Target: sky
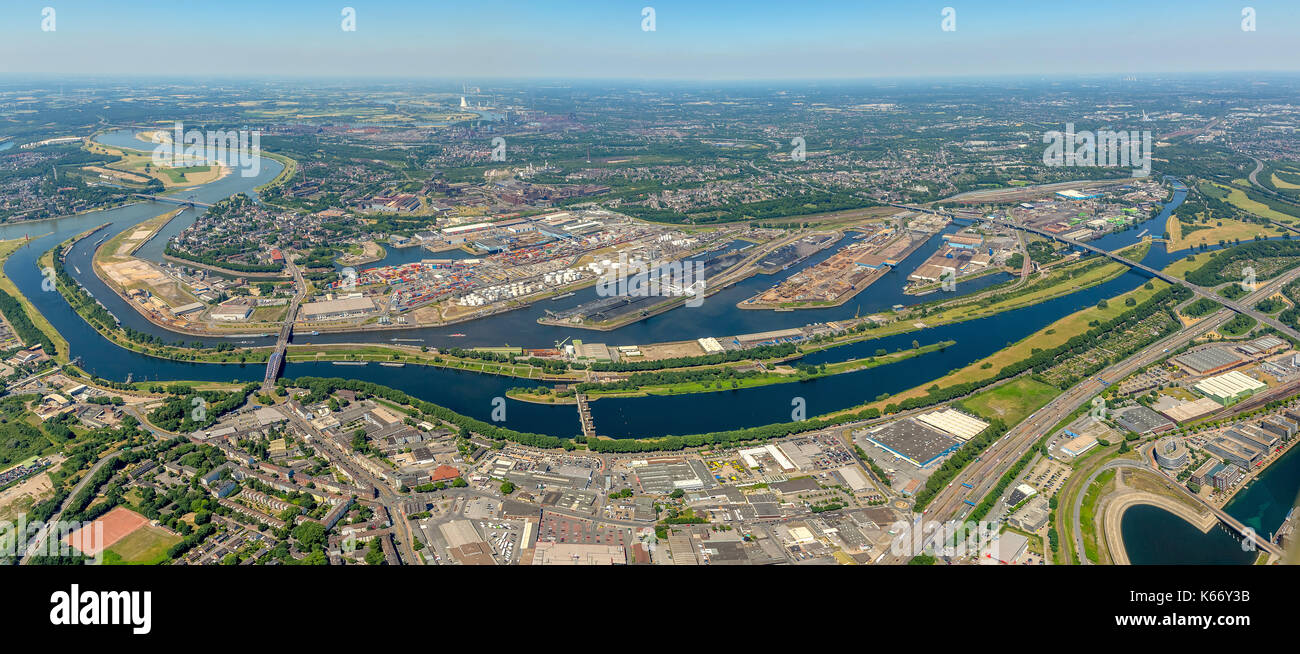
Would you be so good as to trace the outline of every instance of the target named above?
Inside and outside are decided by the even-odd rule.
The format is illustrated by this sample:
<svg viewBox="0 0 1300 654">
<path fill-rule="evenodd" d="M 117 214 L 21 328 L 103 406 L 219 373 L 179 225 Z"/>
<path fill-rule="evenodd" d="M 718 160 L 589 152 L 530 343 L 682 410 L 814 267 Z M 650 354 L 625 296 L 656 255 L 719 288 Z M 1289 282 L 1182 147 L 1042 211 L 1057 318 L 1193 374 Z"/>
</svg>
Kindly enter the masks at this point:
<svg viewBox="0 0 1300 654">
<path fill-rule="evenodd" d="M 1087 0 L 938 0 L 786 0 L 672 0 L 410 0 L 258 0 L 198 1 L 8 0 L 0 5 L 0 73 L 84 76 L 137 76 L 412 77 L 452 79 L 798 80 L 1166 73 L 1300 71 L 1300 3 L 1292 0 Z M 1255 31 L 1242 30 L 1244 6 L 1254 8 Z M 354 10 L 355 31 L 344 30 L 345 6 Z M 653 8 L 654 30 L 645 30 L 645 7 Z M 951 31 L 943 30 L 946 7 L 952 10 Z"/>
</svg>

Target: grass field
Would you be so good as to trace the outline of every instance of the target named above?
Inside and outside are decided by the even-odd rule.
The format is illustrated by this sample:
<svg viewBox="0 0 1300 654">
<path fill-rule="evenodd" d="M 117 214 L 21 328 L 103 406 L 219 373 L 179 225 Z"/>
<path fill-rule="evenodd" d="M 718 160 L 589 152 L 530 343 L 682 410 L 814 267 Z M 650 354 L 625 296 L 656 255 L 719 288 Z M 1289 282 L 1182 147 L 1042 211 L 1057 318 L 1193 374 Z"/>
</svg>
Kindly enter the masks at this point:
<svg viewBox="0 0 1300 654">
<path fill-rule="evenodd" d="M 1285 230 L 1269 226 L 1228 219 L 1211 219 L 1209 229 L 1199 229 L 1188 234 L 1182 234 L 1181 224 L 1177 217 L 1171 215 L 1168 220 L 1166 229 L 1171 237 L 1166 251 L 1177 252 L 1203 244 L 1212 245 L 1216 244 L 1221 240 L 1227 241 L 1240 240 L 1244 241 L 1253 240 L 1257 234 L 1267 237 L 1280 236 Z M 1258 205 L 1266 209 L 1265 205 Z"/>
<path fill-rule="evenodd" d="M 1235 207 L 1256 215 L 1285 223 L 1296 221 L 1295 217 L 1273 210 L 1267 205 L 1250 199 L 1242 190 L 1215 184 L 1220 188 L 1228 191 L 1227 202 Z"/>
<path fill-rule="evenodd" d="M 1198 268 L 1206 263 L 1210 259 L 1208 254 L 1203 253 L 1194 255 L 1190 254 L 1175 261 L 1162 270 L 1167 274 L 1179 278 L 1185 278 L 1185 272 Z"/>
<path fill-rule="evenodd" d="M 1275 188 L 1292 190 L 1293 189 L 1300 189 L 1300 185 L 1289 183 L 1279 178 L 1277 174 L 1273 174 L 1271 177 L 1271 181 Z"/>
<path fill-rule="evenodd" d="M 1015 425 L 1058 395 L 1060 390 L 1050 385 L 1028 377 L 1021 377 L 1003 385 L 981 392 L 962 402 L 964 406 L 989 419 L 999 418 L 1009 425 Z"/>
<path fill-rule="evenodd" d="M 167 560 L 167 553 L 173 545 L 180 542 L 181 538 L 173 535 L 158 527 L 145 525 L 124 537 L 104 551 L 104 565 L 156 565 Z"/>
<path fill-rule="evenodd" d="M 1088 559 L 1095 563 L 1100 561 L 1097 546 L 1097 533 L 1095 521 L 1095 513 L 1097 501 L 1116 474 L 1114 469 L 1101 472 L 1086 491 L 1080 509 L 1079 522 L 1085 553 Z"/>
</svg>

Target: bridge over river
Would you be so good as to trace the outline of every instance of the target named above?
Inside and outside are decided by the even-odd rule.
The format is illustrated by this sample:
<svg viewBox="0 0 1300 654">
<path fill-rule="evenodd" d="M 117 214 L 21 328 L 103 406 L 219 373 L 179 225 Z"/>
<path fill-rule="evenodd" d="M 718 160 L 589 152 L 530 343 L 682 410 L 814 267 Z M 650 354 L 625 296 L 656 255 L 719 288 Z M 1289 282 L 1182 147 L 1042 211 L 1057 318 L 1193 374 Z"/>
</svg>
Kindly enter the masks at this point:
<svg viewBox="0 0 1300 654">
<path fill-rule="evenodd" d="M 191 199 L 187 199 L 168 196 L 164 196 L 136 193 L 132 196 L 157 202 L 173 204 L 188 207 L 195 207 L 210 208 L 214 205 L 201 202 Z"/>
<path fill-rule="evenodd" d="M 1099 254 L 1168 283 L 1185 287 L 1198 296 L 1210 299 L 1238 313 L 1253 318 L 1260 324 L 1265 324 L 1300 342 L 1300 332 L 1253 308 L 1236 302 L 1220 295 L 1212 289 L 1196 285 L 1143 264 L 1130 260 L 1116 252 L 1109 251 L 1088 243 L 1075 240 L 1034 227 L 1006 220 L 998 221 L 982 215 L 966 212 L 956 213 L 903 204 L 892 204 L 891 206 L 953 218 L 978 221 L 993 225 L 999 225 L 1033 234 L 1065 244 L 1086 251 Z"/>
</svg>

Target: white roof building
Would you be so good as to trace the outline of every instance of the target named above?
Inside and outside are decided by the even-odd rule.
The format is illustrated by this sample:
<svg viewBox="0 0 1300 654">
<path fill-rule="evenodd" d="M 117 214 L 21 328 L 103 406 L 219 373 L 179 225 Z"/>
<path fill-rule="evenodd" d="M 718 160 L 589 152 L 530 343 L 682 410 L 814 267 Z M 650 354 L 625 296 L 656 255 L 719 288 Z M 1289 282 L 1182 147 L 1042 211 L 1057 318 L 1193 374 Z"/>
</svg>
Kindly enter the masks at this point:
<svg viewBox="0 0 1300 654">
<path fill-rule="evenodd" d="M 953 409 L 947 409 L 917 416 L 917 420 L 927 425 L 954 436 L 960 440 L 967 441 L 977 435 L 990 425 L 988 423 Z"/>
<path fill-rule="evenodd" d="M 1209 397 L 1230 399 L 1244 396 L 1267 387 L 1266 384 L 1250 377 L 1239 371 L 1234 370 L 1220 375 L 1203 380 L 1195 385 L 1196 390 Z"/>
</svg>

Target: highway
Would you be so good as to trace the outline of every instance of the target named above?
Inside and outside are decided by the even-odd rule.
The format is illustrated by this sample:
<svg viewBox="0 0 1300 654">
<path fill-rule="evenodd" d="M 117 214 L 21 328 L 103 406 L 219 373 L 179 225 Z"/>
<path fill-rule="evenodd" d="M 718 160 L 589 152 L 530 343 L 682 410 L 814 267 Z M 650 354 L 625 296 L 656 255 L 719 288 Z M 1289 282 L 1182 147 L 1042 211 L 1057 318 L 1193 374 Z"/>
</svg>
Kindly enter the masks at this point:
<svg viewBox="0 0 1300 654">
<path fill-rule="evenodd" d="M 950 485 L 939 492 L 923 514 L 928 518 L 939 521 L 964 516 L 969 508 L 963 501 L 968 500 L 977 504 L 986 496 L 1006 472 L 1041 436 L 1075 410 L 1089 401 L 1107 387 L 1097 379 L 1117 381 L 1163 357 L 1167 351 L 1181 347 L 1202 334 L 1227 322 L 1232 316 L 1231 311 L 1221 310 L 1190 327 L 1164 338 L 1069 389 L 1007 432 L 1004 438 L 993 444 L 974 461 L 954 477 Z M 1300 269 L 1294 269 L 1261 286 L 1243 301 L 1252 304 L 1268 296 L 1300 275 Z M 891 556 L 888 563 L 904 563 L 908 556 Z M 971 484 L 973 489 L 962 487 L 963 482 Z"/>
<path fill-rule="evenodd" d="M 1187 288 L 1199 296 L 1213 300 L 1240 314 L 1250 316 L 1262 324 L 1266 324 L 1294 339 L 1300 340 L 1300 332 L 1287 326 L 1276 319 L 1253 308 L 1254 301 L 1239 303 L 1222 296 L 1213 290 L 1193 284 L 1183 279 L 1165 273 L 1140 263 L 1132 261 L 1115 252 L 1111 252 L 1089 244 L 1070 239 L 1028 226 L 1005 222 L 987 221 L 992 223 L 1005 225 L 1052 239 L 1095 253 L 1100 254 L 1135 269 L 1141 270 L 1161 280 Z"/>
<path fill-rule="evenodd" d="M 891 206 L 953 218 L 960 218 L 1004 226 L 1030 233 L 1104 256 L 1169 283 L 1184 286 L 1200 297 L 1211 299 L 1240 314 L 1250 316 L 1261 324 L 1266 324 L 1300 342 L 1300 332 L 1287 326 L 1276 319 L 1253 308 L 1254 302 L 1237 302 L 1222 296 L 1213 290 L 1196 285 L 1153 268 L 1126 258 L 1115 252 L 1111 252 L 1090 244 L 1071 239 L 1030 226 L 1008 221 L 996 221 L 980 215 L 968 213 L 960 216 L 950 212 L 909 205 L 891 203 Z"/>
</svg>

